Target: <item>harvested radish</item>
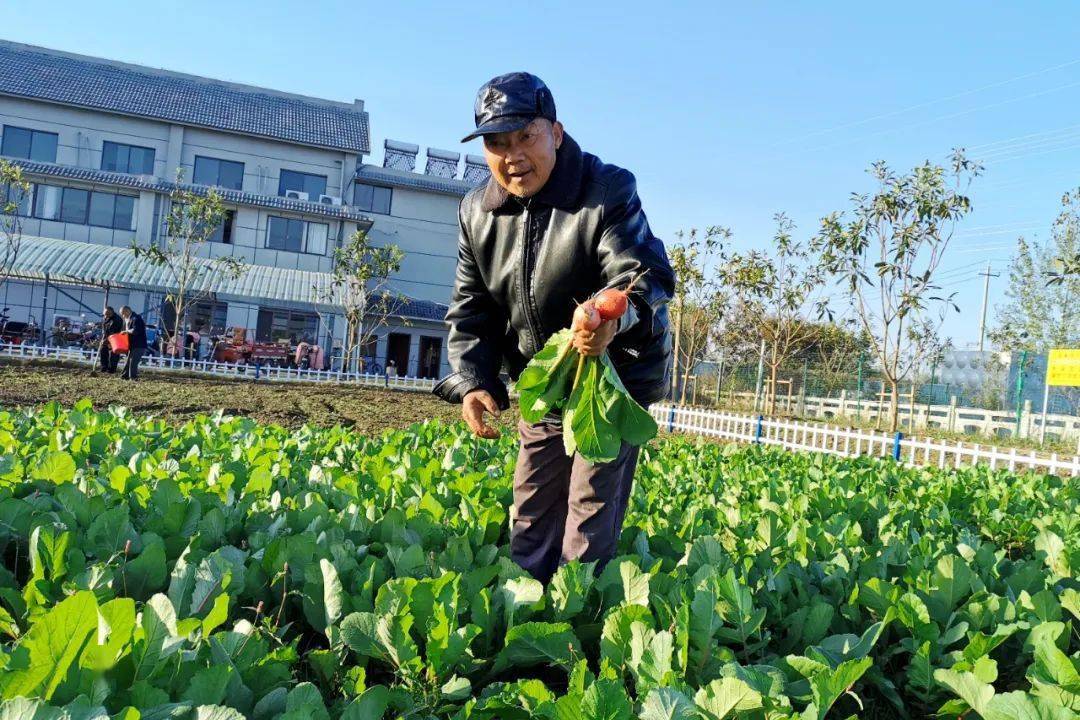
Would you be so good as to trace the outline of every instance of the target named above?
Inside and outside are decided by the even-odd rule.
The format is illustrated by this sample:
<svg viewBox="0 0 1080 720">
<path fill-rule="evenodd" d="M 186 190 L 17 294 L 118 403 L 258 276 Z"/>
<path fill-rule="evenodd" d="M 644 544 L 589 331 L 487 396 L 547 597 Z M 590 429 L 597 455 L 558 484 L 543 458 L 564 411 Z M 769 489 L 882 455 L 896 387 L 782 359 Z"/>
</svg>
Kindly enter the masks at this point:
<svg viewBox="0 0 1080 720">
<path fill-rule="evenodd" d="M 601 324 L 602 319 L 595 305 L 591 300 L 578 306 L 574 313 L 572 325 L 575 329 L 581 329 L 591 331 L 595 330 Z"/>
<path fill-rule="evenodd" d="M 626 291 L 614 288 L 610 288 L 599 293 L 595 299 L 595 307 L 600 319 L 606 321 L 617 320 L 623 316 L 627 310 L 628 306 L 628 295 Z"/>
</svg>

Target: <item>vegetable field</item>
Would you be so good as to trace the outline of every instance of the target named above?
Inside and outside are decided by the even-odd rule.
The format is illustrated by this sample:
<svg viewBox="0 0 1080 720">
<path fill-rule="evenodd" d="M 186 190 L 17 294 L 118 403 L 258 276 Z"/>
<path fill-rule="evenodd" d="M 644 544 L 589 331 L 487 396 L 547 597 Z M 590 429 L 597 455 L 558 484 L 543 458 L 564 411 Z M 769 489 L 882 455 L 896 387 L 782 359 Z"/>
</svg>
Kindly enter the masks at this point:
<svg viewBox="0 0 1080 720">
<path fill-rule="evenodd" d="M 0 718 L 348 718 L 547 718 L 561 720 L 907 717 L 1064 720 L 1080 715 L 1080 489 L 1064 479 L 988 472 L 915 470 L 885 462 L 719 446 L 670 437 L 645 447 L 618 557 L 596 576 L 589 565 L 568 564 L 546 588 L 517 569 L 506 557 L 515 441 L 475 442 L 459 427 L 429 422 L 368 439 L 346 429 L 282 428 L 218 414 L 175 425 L 118 411 L 96 412 L 85 401 L 66 411 L 53 403 L 33 412 L 0 412 Z"/>
</svg>

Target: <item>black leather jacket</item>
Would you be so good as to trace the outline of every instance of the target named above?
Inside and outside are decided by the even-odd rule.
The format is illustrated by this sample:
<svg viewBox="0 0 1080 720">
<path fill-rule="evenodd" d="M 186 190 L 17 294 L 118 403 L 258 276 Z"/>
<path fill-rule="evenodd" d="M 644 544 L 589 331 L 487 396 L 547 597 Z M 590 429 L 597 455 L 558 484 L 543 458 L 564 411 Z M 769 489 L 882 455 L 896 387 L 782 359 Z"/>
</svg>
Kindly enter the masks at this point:
<svg viewBox="0 0 1080 720">
<path fill-rule="evenodd" d="M 608 351 L 627 390 L 643 405 L 664 398 L 668 384 L 671 348 L 667 304 L 673 293 L 675 280 L 663 243 L 652 234 L 637 194 L 635 178 L 629 171 L 601 162 L 565 134 L 551 178 L 535 196 L 523 200 L 510 195 L 493 180 L 467 194 L 459 207 L 459 255 L 454 292 L 446 319 L 450 326 L 448 344 L 452 373 L 434 388 L 435 394 L 451 402 L 460 402 L 466 393 L 478 388 L 489 390 L 504 410 L 509 404 L 506 387 L 498 378 L 503 365 L 513 380 L 552 334 L 570 325 L 575 305 L 607 287 L 624 286 L 633 276 L 644 272 L 631 293 L 631 304 Z"/>
</svg>

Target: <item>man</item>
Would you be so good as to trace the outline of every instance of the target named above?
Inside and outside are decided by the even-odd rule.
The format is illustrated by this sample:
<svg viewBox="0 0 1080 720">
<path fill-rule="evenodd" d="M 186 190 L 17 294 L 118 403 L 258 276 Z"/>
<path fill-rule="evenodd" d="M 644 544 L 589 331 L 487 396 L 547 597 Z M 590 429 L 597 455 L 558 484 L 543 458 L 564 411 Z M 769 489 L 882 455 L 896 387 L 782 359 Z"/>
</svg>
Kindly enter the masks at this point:
<svg viewBox="0 0 1080 720">
<path fill-rule="evenodd" d="M 644 406 L 665 396 L 671 347 L 666 305 L 674 291 L 674 276 L 661 241 L 653 236 L 641 207 L 633 174 L 583 152 L 557 119 L 552 93 L 538 77 L 520 72 L 495 77 L 480 89 L 475 103 L 475 129 L 464 141 L 482 136 L 491 179 L 465 196 L 459 210 L 459 255 L 454 292 L 448 313 L 450 374 L 433 391 L 448 401 L 463 403 L 463 419 L 477 436 L 490 439 L 499 435 L 483 418 L 509 406 L 507 388 L 498 377 L 503 366 L 514 379 L 553 333 L 570 325 L 575 306 L 605 287 L 624 286 L 636 277 L 629 310 L 619 321 L 606 322 L 592 332 L 575 328 L 574 345 L 579 352 L 593 357 L 607 351 L 628 391 Z M 520 448 L 514 481 L 515 516 L 511 537 L 512 559 L 537 578 L 547 583 L 560 563 L 575 559 L 604 563 L 614 555 L 636 466 L 637 449 L 625 444 L 615 461 L 597 466 L 565 453 L 558 417 L 533 425 L 519 423 Z"/>
<path fill-rule="evenodd" d="M 125 305 L 121 309 L 121 316 L 124 321 L 124 328 L 123 332 L 129 336 L 129 350 L 121 374 L 122 379 L 135 381 L 138 377 L 138 366 L 147 348 L 147 340 L 146 327 L 143 319 L 139 313 L 133 313 L 130 307 Z"/>
<path fill-rule="evenodd" d="M 102 373 L 115 374 L 119 361 L 119 355 L 111 351 L 108 338 L 112 335 L 122 332 L 123 326 L 121 319 L 116 313 L 112 306 L 107 306 L 104 311 L 102 322 L 102 335 L 99 347 L 99 363 Z"/>
</svg>

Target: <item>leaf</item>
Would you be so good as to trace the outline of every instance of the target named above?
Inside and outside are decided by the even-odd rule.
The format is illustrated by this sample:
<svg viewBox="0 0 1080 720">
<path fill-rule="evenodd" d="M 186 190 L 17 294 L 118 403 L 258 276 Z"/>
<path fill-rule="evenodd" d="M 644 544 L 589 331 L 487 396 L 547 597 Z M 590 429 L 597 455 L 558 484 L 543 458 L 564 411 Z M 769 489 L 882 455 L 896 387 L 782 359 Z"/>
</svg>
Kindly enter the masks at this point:
<svg viewBox="0 0 1080 720">
<path fill-rule="evenodd" d="M 182 696 L 183 699 L 188 701 L 195 705 L 218 705 L 224 700 L 230 676 L 233 671 L 232 667 L 211 665 L 197 671 L 190 681 Z"/>
<path fill-rule="evenodd" d="M 130 596 L 139 600 L 144 600 L 154 593 L 163 589 L 168 575 L 166 564 L 166 556 L 164 543 L 157 535 L 147 534 L 142 541 L 142 550 L 137 556 L 126 563 L 123 570 L 127 586 L 127 591 Z"/>
<path fill-rule="evenodd" d="M 564 418 L 564 435 L 568 426 L 573 438 L 573 443 L 578 455 L 592 464 L 600 464 L 613 461 L 619 454 L 622 442 L 616 427 L 605 414 L 604 399 L 600 385 L 601 381 L 600 366 L 596 358 L 585 358 L 582 376 L 568 403 L 574 412 L 568 418 Z"/>
<path fill-rule="evenodd" d="M 972 672 L 958 672 L 951 670 L 939 669 L 934 672 L 934 679 L 949 688 L 952 692 L 963 700 L 981 716 L 985 716 L 989 702 L 994 696 L 995 692 L 992 686 L 979 680 Z"/>
<path fill-rule="evenodd" d="M 596 566 L 596 562 L 583 564 L 576 559 L 559 567 L 553 577 L 548 587 L 552 600 L 552 605 L 555 621 L 562 621 L 568 620 L 579 614 L 584 608 L 587 596 L 595 581 L 594 571 Z"/>
<path fill-rule="evenodd" d="M 466 700 L 471 694 L 472 688 L 471 683 L 468 678 L 460 677 L 455 677 L 443 684 L 439 691 L 442 697 L 448 700 L 455 701 Z"/>
<path fill-rule="evenodd" d="M 648 693 L 639 715 L 639 720 L 695 720 L 697 716 L 693 703 L 681 692 L 672 688 L 655 688 Z"/>
<path fill-rule="evenodd" d="M 840 696 L 851 688 L 874 662 L 869 658 L 865 657 L 861 659 L 847 661 L 839 665 L 835 670 L 831 669 L 817 674 L 810 678 L 812 692 L 814 703 L 823 717 Z"/>
<path fill-rule="evenodd" d="M 340 720 L 381 720 L 389 704 L 390 694 L 387 688 L 381 685 L 376 685 L 366 689 L 362 695 L 345 708 Z"/>
<path fill-rule="evenodd" d="M 996 695 L 989 701 L 984 720 L 1075 720 L 1076 716 L 1074 712 L 1061 706 L 1054 706 L 1042 698 L 1034 697 L 1021 691 L 1017 691 Z"/>
<path fill-rule="evenodd" d="M 53 451 L 45 454 L 44 458 L 34 469 L 32 473 L 32 479 L 47 481 L 57 484 L 68 483 L 73 481 L 76 471 L 76 465 L 71 455 L 63 451 Z"/>
<path fill-rule="evenodd" d="M 38 696 L 49 700 L 91 638 L 98 625 L 98 606 L 94 594 L 89 591 L 81 591 L 58 603 L 36 621 L 18 644 L 14 653 L 15 658 L 25 657 L 25 665 L 11 663 L 0 679 L 0 697 L 9 698 L 19 695 Z"/>
<path fill-rule="evenodd" d="M 177 622 L 175 610 L 167 597 L 161 594 L 156 594 L 142 607 L 141 619 L 142 639 L 136 642 L 133 657 L 135 662 L 134 679 L 151 677 L 158 665 L 159 661 L 172 653 L 177 648 L 173 640 L 177 634 Z"/>
<path fill-rule="evenodd" d="M 39 700 L 34 700 L 24 697 L 15 697 L 0 703 L 0 720 L 66 720 L 67 716 L 63 710 L 51 707 Z"/>
<path fill-rule="evenodd" d="M 124 649 L 132 642 L 136 619 L 135 602 L 129 598 L 117 598 L 102 605 L 98 610 L 98 619 L 95 637 L 91 638 L 80 658 L 80 665 L 88 669 L 102 671 L 112 668 L 121 656 Z"/>
<path fill-rule="evenodd" d="M 667 685 L 674 677 L 672 660 L 674 647 L 674 639 L 671 633 L 666 631 L 662 631 L 652 635 L 635 668 L 635 685 L 640 696 L 649 689 Z"/>
<path fill-rule="evenodd" d="M 341 617 L 343 605 L 344 593 L 338 574 L 334 565 L 325 559 L 320 559 L 319 563 L 323 582 L 323 600 L 325 616 L 325 623 L 327 627 L 331 626 Z"/>
<path fill-rule="evenodd" d="M 381 646 L 378 636 L 378 628 L 379 618 L 374 613 L 362 612 L 349 614 L 340 624 L 340 631 L 342 638 L 349 647 L 361 657 L 369 657 L 375 659 L 384 659 L 386 655 Z"/>
<path fill-rule="evenodd" d="M 634 604 L 648 607 L 650 594 L 649 581 L 650 575 L 643 572 L 633 561 L 622 561 L 619 566 L 619 571 L 622 582 L 624 604 Z"/>
<path fill-rule="evenodd" d="M 631 703 L 621 682 L 601 679 L 591 685 L 586 691 L 581 703 L 581 716 L 583 720 L 629 720 L 633 717 Z"/>
<path fill-rule="evenodd" d="M 755 710 L 762 707 L 762 697 L 743 681 L 735 678 L 726 677 L 712 681 L 706 686 L 698 690 L 694 697 L 695 704 L 703 717 L 707 720 L 721 720 L 739 711 Z"/>
<path fill-rule="evenodd" d="M 499 672 L 511 667 L 527 667 L 540 664 L 549 664 L 569 670 L 575 656 L 581 654 L 580 643 L 568 623 L 554 623 L 530 622 L 513 627 L 507 632 L 504 646 L 497 656 L 494 667 L 494 672 Z"/>
<path fill-rule="evenodd" d="M 653 620 L 652 615 L 648 608 L 638 605 L 622 605 L 613 610 L 606 616 L 603 626 L 600 644 L 601 658 L 611 663 L 613 667 L 620 669 L 626 667 L 631 658 L 632 625 L 636 622 L 642 622 L 651 627 Z"/>
<path fill-rule="evenodd" d="M 244 716 L 233 708 L 224 706 L 214 705 L 205 705 L 196 707 L 193 716 L 194 720 L 245 720 Z"/>
</svg>

